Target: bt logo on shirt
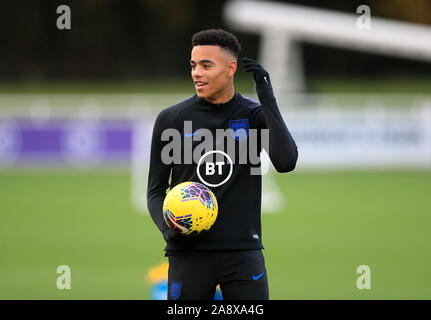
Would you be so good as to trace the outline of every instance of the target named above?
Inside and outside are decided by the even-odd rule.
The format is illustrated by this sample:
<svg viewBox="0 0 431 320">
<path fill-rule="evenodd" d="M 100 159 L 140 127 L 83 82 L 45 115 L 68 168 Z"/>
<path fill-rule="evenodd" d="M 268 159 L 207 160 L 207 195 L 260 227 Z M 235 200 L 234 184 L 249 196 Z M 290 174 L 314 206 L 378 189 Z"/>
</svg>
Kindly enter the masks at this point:
<svg viewBox="0 0 431 320">
<path fill-rule="evenodd" d="M 214 162 L 216 163 L 210 162 L 206 162 L 206 174 L 209 175 L 213 175 L 215 172 L 215 168 L 217 165 L 218 170 L 217 174 L 221 175 L 223 170 L 222 171 L 224 164 L 225 166 L 225 162 Z"/>
<path fill-rule="evenodd" d="M 233 170 L 233 162 L 230 156 L 226 153 L 220 150 L 212 150 L 205 153 L 200 159 L 197 166 L 196 171 L 199 178 L 205 185 L 212 187 L 216 187 L 220 186 L 225 183 L 229 180 L 232 174 Z M 210 155 L 211 156 L 215 154 L 221 156 L 224 158 L 226 158 L 229 165 L 229 172 L 227 172 L 227 168 L 225 166 L 228 164 L 224 161 L 208 161 Z M 205 164 L 203 167 L 206 169 L 204 170 L 205 178 L 201 173 L 201 167 L 204 162 Z"/>
</svg>

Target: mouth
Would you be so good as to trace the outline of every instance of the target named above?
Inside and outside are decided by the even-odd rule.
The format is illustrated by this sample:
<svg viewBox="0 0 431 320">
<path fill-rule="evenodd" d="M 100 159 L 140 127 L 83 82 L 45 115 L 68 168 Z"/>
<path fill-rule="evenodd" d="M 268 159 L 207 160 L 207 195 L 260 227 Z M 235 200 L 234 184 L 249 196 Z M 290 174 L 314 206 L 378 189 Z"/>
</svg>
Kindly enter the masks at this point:
<svg viewBox="0 0 431 320">
<path fill-rule="evenodd" d="M 200 91 L 204 89 L 204 88 L 208 86 L 208 83 L 200 81 L 194 81 L 195 86 L 196 90 Z"/>
</svg>

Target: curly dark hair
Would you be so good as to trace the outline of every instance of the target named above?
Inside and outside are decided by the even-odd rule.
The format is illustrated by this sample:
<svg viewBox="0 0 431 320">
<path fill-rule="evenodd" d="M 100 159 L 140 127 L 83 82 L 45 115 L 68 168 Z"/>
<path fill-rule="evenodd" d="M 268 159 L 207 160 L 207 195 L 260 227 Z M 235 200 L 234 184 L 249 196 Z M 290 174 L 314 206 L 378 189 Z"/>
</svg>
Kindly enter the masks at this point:
<svg viewBox="0 0 431 320">
<path fill-rule="evenodd" d="M 224 49 L 232 53 L 235 58 L 238 59 L 239 53 L 241 49 L 241 46 L 236 36 L 233 34 L 222 29 L 208 29 L 195 33 L 192 38 L 192 46 L 207 45 L 212 45 L 219 46 Z"/>
</svg>

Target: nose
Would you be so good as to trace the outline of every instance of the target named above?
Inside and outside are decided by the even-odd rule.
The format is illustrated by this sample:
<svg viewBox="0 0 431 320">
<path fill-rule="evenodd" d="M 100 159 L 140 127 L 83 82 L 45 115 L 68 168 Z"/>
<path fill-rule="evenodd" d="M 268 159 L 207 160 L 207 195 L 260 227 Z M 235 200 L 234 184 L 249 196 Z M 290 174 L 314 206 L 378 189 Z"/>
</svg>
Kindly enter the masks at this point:
<svg viewBox="0 0 431 320">
<path fill-rule="evenodd" d="M 192 70 L 192 77 L 195 78 L 200 78 L 202 75 L 202 71 L 200 67 L 201 66 L 197 66 L 193 69 Z"/>
</svg>

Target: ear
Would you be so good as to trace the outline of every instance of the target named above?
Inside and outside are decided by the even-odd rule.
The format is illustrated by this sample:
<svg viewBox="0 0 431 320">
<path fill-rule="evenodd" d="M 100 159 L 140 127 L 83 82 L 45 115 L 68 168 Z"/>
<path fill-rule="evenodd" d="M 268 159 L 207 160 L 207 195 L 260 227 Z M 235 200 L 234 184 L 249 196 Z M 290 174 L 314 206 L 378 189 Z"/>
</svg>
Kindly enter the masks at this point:
<svg viewBox="0 0 431 320">
<path fill-rule="evenodd" d="M 233 60 L 229 62 L 227 70 L 228 70 L 228 75 L 229 77 L 233 77 L 237 69 L 237 61 L 235 60 Z"/>
</svg>

